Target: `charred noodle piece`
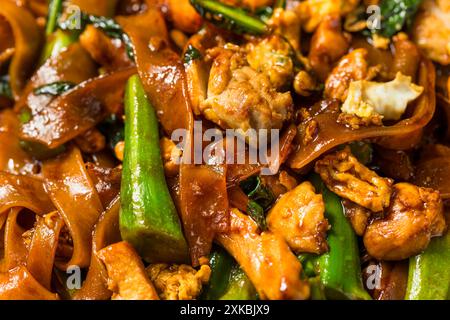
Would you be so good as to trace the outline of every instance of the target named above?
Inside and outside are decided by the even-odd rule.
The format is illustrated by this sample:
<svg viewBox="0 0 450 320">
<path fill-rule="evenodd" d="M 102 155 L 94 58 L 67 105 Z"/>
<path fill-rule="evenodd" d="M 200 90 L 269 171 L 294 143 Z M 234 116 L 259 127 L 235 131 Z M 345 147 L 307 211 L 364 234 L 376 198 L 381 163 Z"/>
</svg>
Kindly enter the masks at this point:
<svg viewBox="0 0 450 320">
<path fill-rule="evenodd" d="M 77 291 L 73 296 L 73 300 L 106 300 L 111 298 L 112 292 L 108 289 L 107 280 L 107 272 L 104 265 L 99 258 L 96 253 L 100 250 L 110 245 L 121 241 L 119 226 L 120 198 L 118 197 L 113 200 L 111 204 L 101 215 L 96 225 L 92 235 L 92 246 L 91 263 L 85 280 L 80 290 Z M 64 288 L 67 292 L 67 288 Z"/>
<path fill-rule="evenodd" d="M 251 218 L 243 214 L 234 208 L 231 212 L 231 228 L 229 232 L 217 235 L 216 239 L 236 260 L 255 286 L 260 298 L 273 300 L 290 299 L 296 300 L 301 299 L 308 299 L 310 291 L 308 283 L 300 279 L 302 268 L 300 263 L 292 253 L 286 243 L 280 236 L 267 232 L 260 233 L 256 224 Z"/>
<path fill-rule="evenodd" d="M 146 261 L 150 263 L 169 262 L 185 262 L 188 258 L 188 248 L 181 227 L 177 211 L 168 189 L 164 174 L 159 141 L 159 125 L 155 110 L 149 102 L 139 78 L 136 74 L 130 78 L 127 84 L 125 99 L 125 145 L 121 194 L 122 207 L 120 217 L 120 226 L 122 238 L 132 244 Z"/>
<path fill-rule="evenodd" d="M 109 75 L 89 80 L 81 84 L 70 91 L 56 98 L 47 105 L 36 104 L 31 111 L 32 116 L 30 121 L 23 124 L 20 137 L 24 140 L 40 143 L 52 149 L 56 148 L 71 140 L 81 134 L 92 128 L 103 120 L 108 113 L 112 113 L 119 107 L 122 100 L 122 94 L 124 85 L 127 79 L 135 72 L 135 68 L 129 68 Z M 54 120 L 49 121 L 50 118 Z"/>
<path fill-rule="evenodd" d="M 155 8 L 151 7 L 143 14 L 134 16 L 117 18 L 119 22 L 130 37 L 134 46 L 139 74 L 148 97 L 157 112 L 160 123 L 168 137 L 176 130 L 184 129 L 186 133 L 184 150 L 193 150 L 193 136 L 194 120 L 189 97 L 184 64 L 179 55 L 170 49 L 167 30 L 164 19 L 160 11 Z M 178 195 L 176 202 L 180 214 L 191 255 L 192 265 L 197 266 L 200 258 L 209 255 L 214 237 L 217 232 L 224 232 L 228 230 L 229 224 L 229 217 L 226 180 L 227 174 L 226 165 L 193 165 L 192 152 L 184 152 L 180 169 Z M 192 185 L 196 185 L 196 192 L 192 192 Z"/>
<path fill-rule="evenodd" d="M 97 253 L 98 257 L 102 260 L 106 267 L 108 274 L 108 287 L 113 293 L 112 300 L 159 300 L 158 295 L 153 285 L 147 276 L 144 266 L 139 256 L 130 244 L 124 241 L 112 245 L 101 250 Z"/>
<path fill-rule="evenodd" d="M 0 273 L 0 300 L 57 300 L 59 299 L 58 295 L 50 292 L 41 285 L 29 272 L 26 267 L 21 266 L 11 270 L 6 273 Z"/>
<path fill-rule="evenodd" d="M 448 231 L 445 237 L 433 239 L 426 251 L 410 259 L 409 275 L 408 282 L 408 287 L 405 300 L 448 300 L 450 296 L 450 234 Z"/>
<path fill-rule="evenodd" d="M 232 31 L 238 34 L 250 34 L 259 35 L 266 34 L 269 32 L 269 28 L 264 22 L 257 18 L 250 15 L 242 9 L 224 4 L 214 0 L 191 0 L 191 3 L 203 18 L 217 25 L 222 28 Z"/>
<path fill-rule="evenodd" d="M 223 248 L 218 248 L 211 254 L 210 263 L 212 272 L 208 286 L 204 290 L 203 299 L 208 300 L 257 300 L 257 293 L 252 283 L 240 267 L 228 253 Z"/>
<path fill-rule="evenodd" d="M 291 157 L 289 162 L 291 167 L 295 169 L 301 169 L 308 165 L 323 154 L 335 147 L 353 141 L 358 141 L 371 138 L 379 138 L 379 143 L 384 143 L 385 141 L 402 140 L 405 149 L 410 149 L 410 135 L 420 134 L 423 127 L 427 125 L 434 115 L 436 103 L 435 102 L 435 70 L 433 64 L 424 58 L 420 63 L 418 84 L 426 89 L 424 92 L 414 103 L 414 110 L 412 116 L 399 122 L 392 126 L 370 127 L 353 130 L 337 122 L 338 113 L 322 113 L 312 117 L 318 124 L 318 136 L 311 142 L 306 144 L 301 143 Z"/>
<path fill-rule="evenodd" d="M 42 172 L 45 179 L 45 185 L 47 193 L 56 207 L 70 232 L 73 242 L 73 254 L 69 261 L 56 261 L 57 267 L 64 270 L 72 265 L 76 265 L 82 268 L 88 267 L 90 263 L 92 242 L 92 233 L 100 215 L 104 209 L 95 187 L 88 174 L 80 151 L 72 146 L 67 152 L 54 159 L 48 160 L 43 163 Z"/>
<path fill-rule="evenodd" d="M 15 52 L 9 67 L 10 82 L 14 97 L 17 99 L 22 91 L 34 66 L 39 55 L 42 39 L 40 30 L 33 16 L 26 9 L 18 7 L 11 1 L 2 1 L 2 5 L 0 7 L 0 16 L 3 16 L 8 22 L 13 30 L 15 43 Z"/>
<path fill-rule="evenodd" d="M 110 17 L 114 15 L 118 0 L 98 0 L 94 1 L 90 0 L 70 0 L 70 3 L 79 7 L 83 13 L 85 12 L 91 15 Z"/>
<path fill-rule="evenodd" d="M 316 162 L 315 169 L 329 189 L 338 195 L 342 197 L 350 200 L 374 212 L 380 212 L 390 204 L 393 182 L 389 179 L 380 177 L 375 173 L 360 163 L 351 153 L 350 148 L 347 148 L 334 154 L 329 155 Z"/>
<path fill-rule="evenodd" d="M 325 203 L 326 216 L 331 226 L 331 230 L 328 233 L 328 238 L 329 252 L 324 254 L 317 258 L 321 282 L 325 286 L 327 298 L 332 299 L 340 299 L 344 298 L 362 300 L 367 300 L 371 299 L 369 295 L 363 287 L 359 254 L 357 239 L 352 227 L 344 214 L 342 203 L 340 198 L 329 190 L 321 180 L 319 176 L 314 174 L 311 178 L 312 182 L 319 193 L 322 193 Z"/>
</svg>

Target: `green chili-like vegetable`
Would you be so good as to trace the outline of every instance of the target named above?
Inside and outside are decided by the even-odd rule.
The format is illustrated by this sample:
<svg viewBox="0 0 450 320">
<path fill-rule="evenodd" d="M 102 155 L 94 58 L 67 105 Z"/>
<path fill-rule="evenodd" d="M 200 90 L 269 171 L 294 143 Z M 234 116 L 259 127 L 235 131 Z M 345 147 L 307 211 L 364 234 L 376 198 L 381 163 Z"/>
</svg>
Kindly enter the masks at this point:
<svg viewBox="0 0 450 320">
<path fill-rule="evenodd" d="M 58 29 L 54 33 L 47 37 L 47 41 L 43 49 L 42 54 L 39 60 L 39 64 L 42 65 L 45 61 L 51 57 L 58 55 L 64 48 L 68 47 L 72 43 L 76 42 L 77 38 L 75 35 L 68 33 Z"/>
<path fill-rule="evenodd" d="M 180 263 L 188 261 L 188 248 L 182 230 L 176 208 L 169 192 L 165 178 L 159 142 L 159 126 L 157 116 L 146 95 L 139 77 L 135 75 L 130 78 L 127 84 L 125 98 L 125 143 L 121 193 L 120 227 L 122 238 L 132 244 L 146 261 L 150 263 L 161 262 Z"/>
<path fill-rule="evenodd" d="M 63 0 L 51 0 L 49 4 L 49 8 L 48 13 L 46 28 L 46 35 L 48 36 L 52 34 L 56 29 L 58 24 L 58 20 L 61 14 L 63 6 Z"/>
<path fill-rule="evenodd" d="M 242 9 L 230 6 L 214 0 L 189 0 L 193 6 L 202 17 L 220 27 L 234 32 L 238 34 L 245 34 L 243 33 L 258 35 L 269 33 L 269 27 L 261 20 L 249 14 L 249 13 Z"/>
<path fill-rule="evenodd" d="M 324 254 L 317 258 L 317 264 L 321 281 L 325 288 L 327 298 L 332 299 L 343 299 L 366 300 L 371 299 L 369 295 L 364 288 L 362 282 L 361 269 L 357 239 L 355 234 L 349 222 L 345 216 L 340 198 L 329 190 L 326 187 L 318 175 L 313 174 L 311 180 L 317 191 L 323 195 L 325 206 L 326 216 L 330 223 L 331 229 L 328 234 L 329 252 Z"/>
<path fill-rule="evenodd" d="M 408 300 L 446 300 L 450 299 L 450 233 L 448 232 L 444 237 L 433 239 L 426 251 L 410 259 L 409 273 L 407 293 L 405 299 Z"/>
<path fill-rule="evenodd" d="M 218 248 L 211 254 L 210 263 L 212 274 L 208 286 L 206 286 L 202 294 L 202 300 L 253 300 L 257 299 L 257 295 L 256 290 L 251 282 L 233 258 L 222 248 Z"/>
<path fill-rule="evenodd" d="M 61 81 L 60 81 L 48 84 L 39 87 L 34 90 L 34 94 L 37 95 L 43 95 L 45 94 L 55 96 L 61 95 L 63 93 L 75 87 L 75 84 L 71 82 Z"/>
</svg>

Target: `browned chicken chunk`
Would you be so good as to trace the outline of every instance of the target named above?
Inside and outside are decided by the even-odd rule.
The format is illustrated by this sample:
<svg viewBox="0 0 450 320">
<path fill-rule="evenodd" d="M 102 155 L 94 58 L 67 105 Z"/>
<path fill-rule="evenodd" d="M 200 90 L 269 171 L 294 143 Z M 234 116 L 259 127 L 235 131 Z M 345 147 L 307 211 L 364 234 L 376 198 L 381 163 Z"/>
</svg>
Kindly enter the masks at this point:
<svg viewBox="0 0 450 320">
<path fill-rule="evenodd" d="M 377 68 L 370 68 L 367 61 L 368 55 L 368 51 L 365 49 L 356 49 L 342 58 L 332 72 L 328 77 L 325 86 L 325 97 L 332 99 L 337 99 L 343 102 L 346 100 L 350 84 L 352 81 L 363 80 L 370 80 L 377 74 Z"/>
<path fill-rule="evenodd" d="M 268 232 L 259 233 L 256 223 L 249 217 L 243 214 L 234 208 L 230 213 L 231 217 L 231 226 L 229 232 L 217 236 L 217 241 L 234 257 L 250 279 L 254 285 L 262 299 L 278 300 L 283 299 L 308 299 L 310 290 L 308 283 L 300 279 L 302 268 L 300 263 L 281 236 Z"/>
<path fill-rule="evenodd" d="M 249 129 L 280 129 L 284 121 L 290 118 L 293 107 L 292 98 L 289 92 L 279 93 L 272 85 L 267 75 L 256 71 L 247 65 L 244 53 L 235 47 L 230 49 L 218 48 L 209 51 L 209 55 L 213 60 L 208 87 L 208 98 L 201 103 L 200 108 L 206 118 L 225 128 L 241 129 L 245 131 Z"/>
<path fill-rule="evenodd" d="M 349 36 L 342 31 L 341 23 L 339 17 L 335 16 L 327 16 L 320 24 L 315 32 L 311 41 L 311 48 L 309 54 L 310 63 L 312 68 L 316 73 L 321 81 L 325 81 L 329 73 L 332 69 L 333 64 L 341 58 L 348 50 L 350 42 Z"/>
<path fill-rule="evenodd" d="M 329 189 L 344 198 L 352 201 L 374 212 L 379 212 L 388 207 L 390 203 L 390 199 L 392 190 L 392 180 L 380 177 L 374 172 L 363 165 L 353 156 L 348 148 L 333 154 L 329 155 L 316 163 L 315 170 L 321 177 Z"/>
<path fill-rule="evenodd" d="M 325 207 L 323 200 L 322 195 L 315 193 L 315 189 L 310 182 L 304 182 L 293 190 L 288 192 L 281 197 L 269 213 L 267 220 L 269 229 L 274 233 L 278 234 L 284 238 L 292 250 L 296 253 L 311 253 L 322 254 L 328 250 L 328 246 L 326 240 L 326 233 L 329 227 L 328 222 L 324 215 Z"/>
<path fill-rule="evenodd" d="M 345 199 L 342 201 L 344 209 L 344 213 L 349 220 L 355 232 L 359 236 L 363 236 L 369 222 L 369 218 L 371 217 L 371 211 L 348 200 Z"/>
<path fill-rule="evenodd" d="M 443 206 L 442 201 L 438 192 L 431 189 L 422 188 L 406 183 L 400 183 L 393 186 L 394 190 L 390 207 L 386 210 L 386 218 L 374 221 L 371 225 L 369 225 L 364 236 L 364 243 L 367 250 L 370 255 L 379 260 L 402 260 L 418 254 L 426 249 L 432 237 L 441 236 L 446 230 L 446 223 L 443 211 Z"/>
<path fill-rule="evenodd" d="M 108 287 L 113 293 L 112 300 L 159 300 L 157 292 L 147 276 L 144 266 L 139 256 L 131 245 L 126 242 L 120 242 L 100 250 L 97 254 L 105 265 L 108 273 Z"/>
<path fill-rule="evenodd" d="M 202 265 L 198 271 L 187 265 L 180 265 L 154 264 L 147 267 L 147 272 L 151 280 L 154 284 L 158 292 L 161 299 L 166 300 L 192 300 L 198 297 L 201 292 L 203 284 L 208 283 L 211 273 L 211 268 L 207 265 Z"/>
</svg>

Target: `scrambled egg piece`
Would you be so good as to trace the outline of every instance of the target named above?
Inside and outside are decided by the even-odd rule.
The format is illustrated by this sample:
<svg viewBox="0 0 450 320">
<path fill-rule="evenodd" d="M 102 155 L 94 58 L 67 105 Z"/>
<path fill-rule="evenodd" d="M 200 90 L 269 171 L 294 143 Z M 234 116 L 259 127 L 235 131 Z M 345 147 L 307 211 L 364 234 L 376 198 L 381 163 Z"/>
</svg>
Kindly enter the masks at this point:
<svg viewBox="0 0 450 320">
<path fill-rule="evenodd" d="M 325 206 L 323 200 L 322 195 L 316 194 L 313 185 L 308 182 L 304 182 L 293 190 L 283 195 L 277 202 L 268 215 L 267 220 L 269 230 L 280 235 L 285 239 L 292 250 L 297 253 L 312 253 L 321 254 L 329 250 L 326 239 L 326 233 L 329 227 L 328 222 L 324 215 L 325 211 Z"/>
<path fill-rule="evenodd" d="M 334 154 L 331 154 L 318 161 L 315 166 L 315 170 L 320 176 L 330 190 L 342 197 L 349 200 L 374 212 L 381 212 L 385 208 L 389 208 L 393 182 L 389 179 L 380 177 L 375 173 L 360 163 L 351 153 L 349 147 Z"/>
<path fill-rule="evenodd" d="M 364 237 L 364 244 L 369 254 L 373 257 L 379 260 L 402 260 L 418 254 L 427 248 L 431 238 L 443 235 L 447 228 L 442 201 L 438 192 L 431 189 L 422 188 L 406 183 L 394 184 L 391 204 L 387 210 L 384 218 L 375 221 L 367 227 Z"/>
<path fill-rule="evenodd" d="M 272 84 L 277 88 L 282 88 L 289 84 L 292 82 L 294 73 L 294 64 L 291 58 L 293 53 L 289 44 L 277 34 L 264 39 L 256 44 L 250 43 L 247 47 L 248 54 L 247 56 L 247 60 L 251 68 L 268 76 Z"/>
<path fill-rule="evenodd" d="M 418 98 L 424 91 L 423 87 L 413 84 L 410 77 L 405 76 L 401 73 L 397 73 L 396 77 L 393 81 L 385 83 L 372 82 L 364 80 L 355 81 L 350 84 L 348 95 L 342 107 L 342 112 L 355 115 L 362 118 L 366 118 L 378 114 L 387 120 L 399 120 L 406 110 L 408 103 Z"/>
<path fill-rule="evenodd" d="M 416 16 L 415 22 L 412 33 L 414 41 L 424 52 L 429 58 L 443 65 L 450 65 L 450 2 L 447 0 L 425 0 Z"/>
<path fill-rule="evenodd" d="M 202 285 L 208 283 L 212 271 L 208 265 L 202 265 L 198 271 L 187 265 L 174 265 L 170 266 L 166 264 L 154 264 L 147 267 L 147 272 L 150 278 L 155 285 L 161 299 L 166 300 L 193 300 L 201 293 Z"/>
<path fill-rule="evenodd" d="M 297 8 L 297 11 L 301 19 L 303 27 L 307 32 L 313 32 L 324 18 L 331 15 L 339 16 L 343 17 L 355 9 L 359 4 L 360 0 L 307 0 L 300 3 Z"/>
<path fill-rule="evenodd" d="M 290 92 L 280 93 L 274 88 L 267 75 L 256 71 L 249 66 L 245 58 L 245 52 L 233 45 L 228 45 L 224 48 L 218 47 L 208 51 L 209 58 L 213 60 L 208 86 L 208 96 L 200 105 L 200 110 L 207 119 L 214 122 L 223 128 L 241 129 L 245 132 L 249 129 L 280 129 L 285 121 L 291 118 L 293 107 L 293 102 Z"/>
</svg>

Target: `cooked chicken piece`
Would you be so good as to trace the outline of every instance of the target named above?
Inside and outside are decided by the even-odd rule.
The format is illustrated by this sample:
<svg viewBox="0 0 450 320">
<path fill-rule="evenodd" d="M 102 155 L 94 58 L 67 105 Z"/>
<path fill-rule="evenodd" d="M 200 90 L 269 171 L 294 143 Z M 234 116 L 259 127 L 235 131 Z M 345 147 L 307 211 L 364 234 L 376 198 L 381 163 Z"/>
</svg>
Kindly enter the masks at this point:
<svg viewBox="0 0 450 320">
<path fill-rule="evenodd" d="M 105 33 L 91 25 L 88 25 L 85 30 L 80 36 L 80 42 L 83 48 L 89 53 L 93 60 L 100 64 L 107 71 L 115 71 L 122 68 L 130 67 L 132 63 L 128 57 L 124 45 L 116 39 L 109 38 Z"/>
<path fill-rule="evenodd" d="M 281 236 L 285 239 L 292 250 L 296 253 L 312 253 L 321 254 L 329 250 L 326 239 L 326 233 L 329 228 L 328 220 L 324 217 L 325 207 L 322 195 L 316 194 L 313 186 L 308 182 L 304 182 L 293 190 L 283 195 L 277 202 L 270 212 L 267 218 L 268 227 L 270 231 Z"/>
<path fill-rule="evenodd" d="M 360 117 L 354 114 L 342 113 L 338 116 L 337 122 L 345 125 L 350 128 L 354 130 L 358 130 L 362 127 L 375 126 L 382 126 L 383 124 L 383 118 L 381 115 L 377 114 L 372 114 L 366 117 Z"/>
<path fill-rule="evenodd" d="M 175 28 L 187 33 L 191 33 L 192 34 L 198 31 L 202 27 L 203 21 L 201 17 L 194 8 L 191 4 L 189 0 L 165 0 L 167 4 L 168 16 L 169 20 L 173 22 Z"/>
<path fill-rule="evenodd" d="M 315 169 L 330 190 L 344 198 L 352 201 L 374 212 L 379 212 L 390 205 L 390 200 L 393 182 L 389 179 L 380 177 L 374 172 L 363 165 L 353 156 L 348 148 L 327 156 L 316 162 Z"/>
<path fill-rule="evenodd" d="M 272 86 L 269 79 L 265 74 L 257 72 L 247 65 L 243 53 L 235 49 L 216 48 L 209 51 L 210 57 L 214 60 L 210 75 L 207 99 L 201 103 L 200 108 L 206 118 L 225 128 L 241 129 L 245 131 L 251 128 L 256 129 L 280 129 L 285 121 L 291 117 L 293 106 L 292 98 L 289 92 L 279 93 Z"/>
<path fill-rule="evenodd" d="M 424 51 L 427 57 L 441 64 L 446 65 L 450 64 L 450 4 L 448 0 L 424 0 L 416 17 L 412 33 L 414 42 Z"/>
<path fill-rule="evenodd" d="M 243 214 L 234 208 L 230 213 L 231 217 L 231 225 L 229 233 L 219 234 L 216 239 L 237 261 L 254 285 L 262 299 L 280 300 L 283 299 L 308 299 L 310 291 L 308 283 L 300 279 L 302 267 L 299 261 L 293 254 L 284 240 L 278 235 L 268 232 L 260 233 L 256 224 L 251 218 Z"/>
<path fill-rule="evenodd" d="M 330 99 L 337 99 L 343 102 L 346 100 L 350 83 L 359 80 L 370 80 L 374 78 L 378 71 L 378 67 L 370 67 L 367 61 L 368 55 L 368 51 L 365 49 L 356 49 L 345 56 L 341 59 L 328 77 L 325 86 L 325 96 Z"/>
<path fill-rule="evenodd" d="M 371 217 L 371 211 L 359 205 L 348 200 L 344 199 L 342 202 L 344 209 L 345 216 L 348 218 L 355 232 L 359 236 L 363 236 L 369 222 L 369 218 Z"/>
<path fill-rule="evenodd" d="M 304 70 L 300 70 L 295 77 L 294 82 L 294 89 L 297 94 L 307 97 L 311 95 L 313 92 L 318 90 L 317 80 Z"/>
<path fill-rule="evenodd" d="M 166 300 L 193 300 L 197 298 L 201 292 L 202 288 L 202 285 L 208 283 L 211 273 L 211 268 L 207 265 L 202 265 L 198 271 L 187 265 L 174 265 L 170 266 L 166 264 L 154 264 L 147 267 L 147 272 L 151 280 L 154 284 L 158 292 L 161 299 Z"/>
<path fill-rule="evenodd" d="M 350 42 L 350 36 L 346 34 L 342 31 L 341 23 L 338 16 L 326 16 L 320 24 L 313 36 L 311 42 L 311 46 L 309 54 L 309 58 L 311 66 L 318 76 L 320 80 L 325 81 L 332 69 L 333 64 L 341 58 L 348 50 Z"/>
<path fill-rule="evenodd" d="M 447 227 L 444 214 L 442 201 L 438 192 L 431 189 L 420 188 L 416 186 L 406 183 L 395 184 L 390 207 L 386 210 L 386 218 L 374 221 L 371 225 L 369 225 L 364 236 L 364 244 L 369 254 L 373 257 L 379 260 L 402 260 L 418 254 L 427 248 L 431 238 L 443 235 Z"/>
<path fill-rule="evenodd" d="M 419 49 L 416 44 L 410 40 L 406 33 L 401 32 L 394 36 L 393 39 L 394 53 L 393 57 L 394 57 L 392 69 L 390 77 L 392 80 L 399 72 L 407 76 L 412 77 L 413 81 L 416 77 L 417 73 L 422 56 Z"/>
<path fill-rule="evenodd" d="M 277 8 L 273 13 L 271 18 L 267 23 L 273 28 L 275 33 L 279 34 L 289 41 L 294 50 L 300 51 L 301 23 L 298 15 L 296 11 L 292 10 L 286 10 L 281 8 Z"/>
<path fill-rule="evenodd" d="M 247 46 L 247 52 L 248 50 L 247 60 L 251 68 L 268 76 L 273 86 L 278 89 L 284 88 L 292 83 L 294 75 L 294 63 L 291 57 L 292 57 L 293 53 L 288 42 L 278 35 L 273 35 L 255 44 L 250 42 Z"/>
<path fill-rule="evenodd" d="M 297 8 L 297 11 L 301 19 L 302 24 L 305 31 L 309 32 L 313 32 L 317 27 L 326 17 L 330 15 L 334 15 L 340 18 L 346 15 L 355 9 L 359 5 L 360 0 L 308 0 L 301 2 Z"/>
<path fill-rule="evenodd" d="M 399 72 L 394 80 L 389 82 L 384 83 L 361 80 L 351 82 L 349 89 L 347 98 L 341 108 L 344 113 L 351 114 L 363 118 L 380 115 L 387 120 L 400 120 L 409 103 L 418 98 L 423 93 L 424 88 L 412 83 L 412 78 Z"/>
<path fill-rule="evenodd" d="M 97 252 L 98 257 L 102 260 L 106 267 L 108 275 L 108 289 L 113 292 L 112 300 L 159 300 L 157 292 L 147 276 L 144 266 L 140 258 L 132 246 L 126 242 L 120 242 L 105 248 Z"/>
</svg>

